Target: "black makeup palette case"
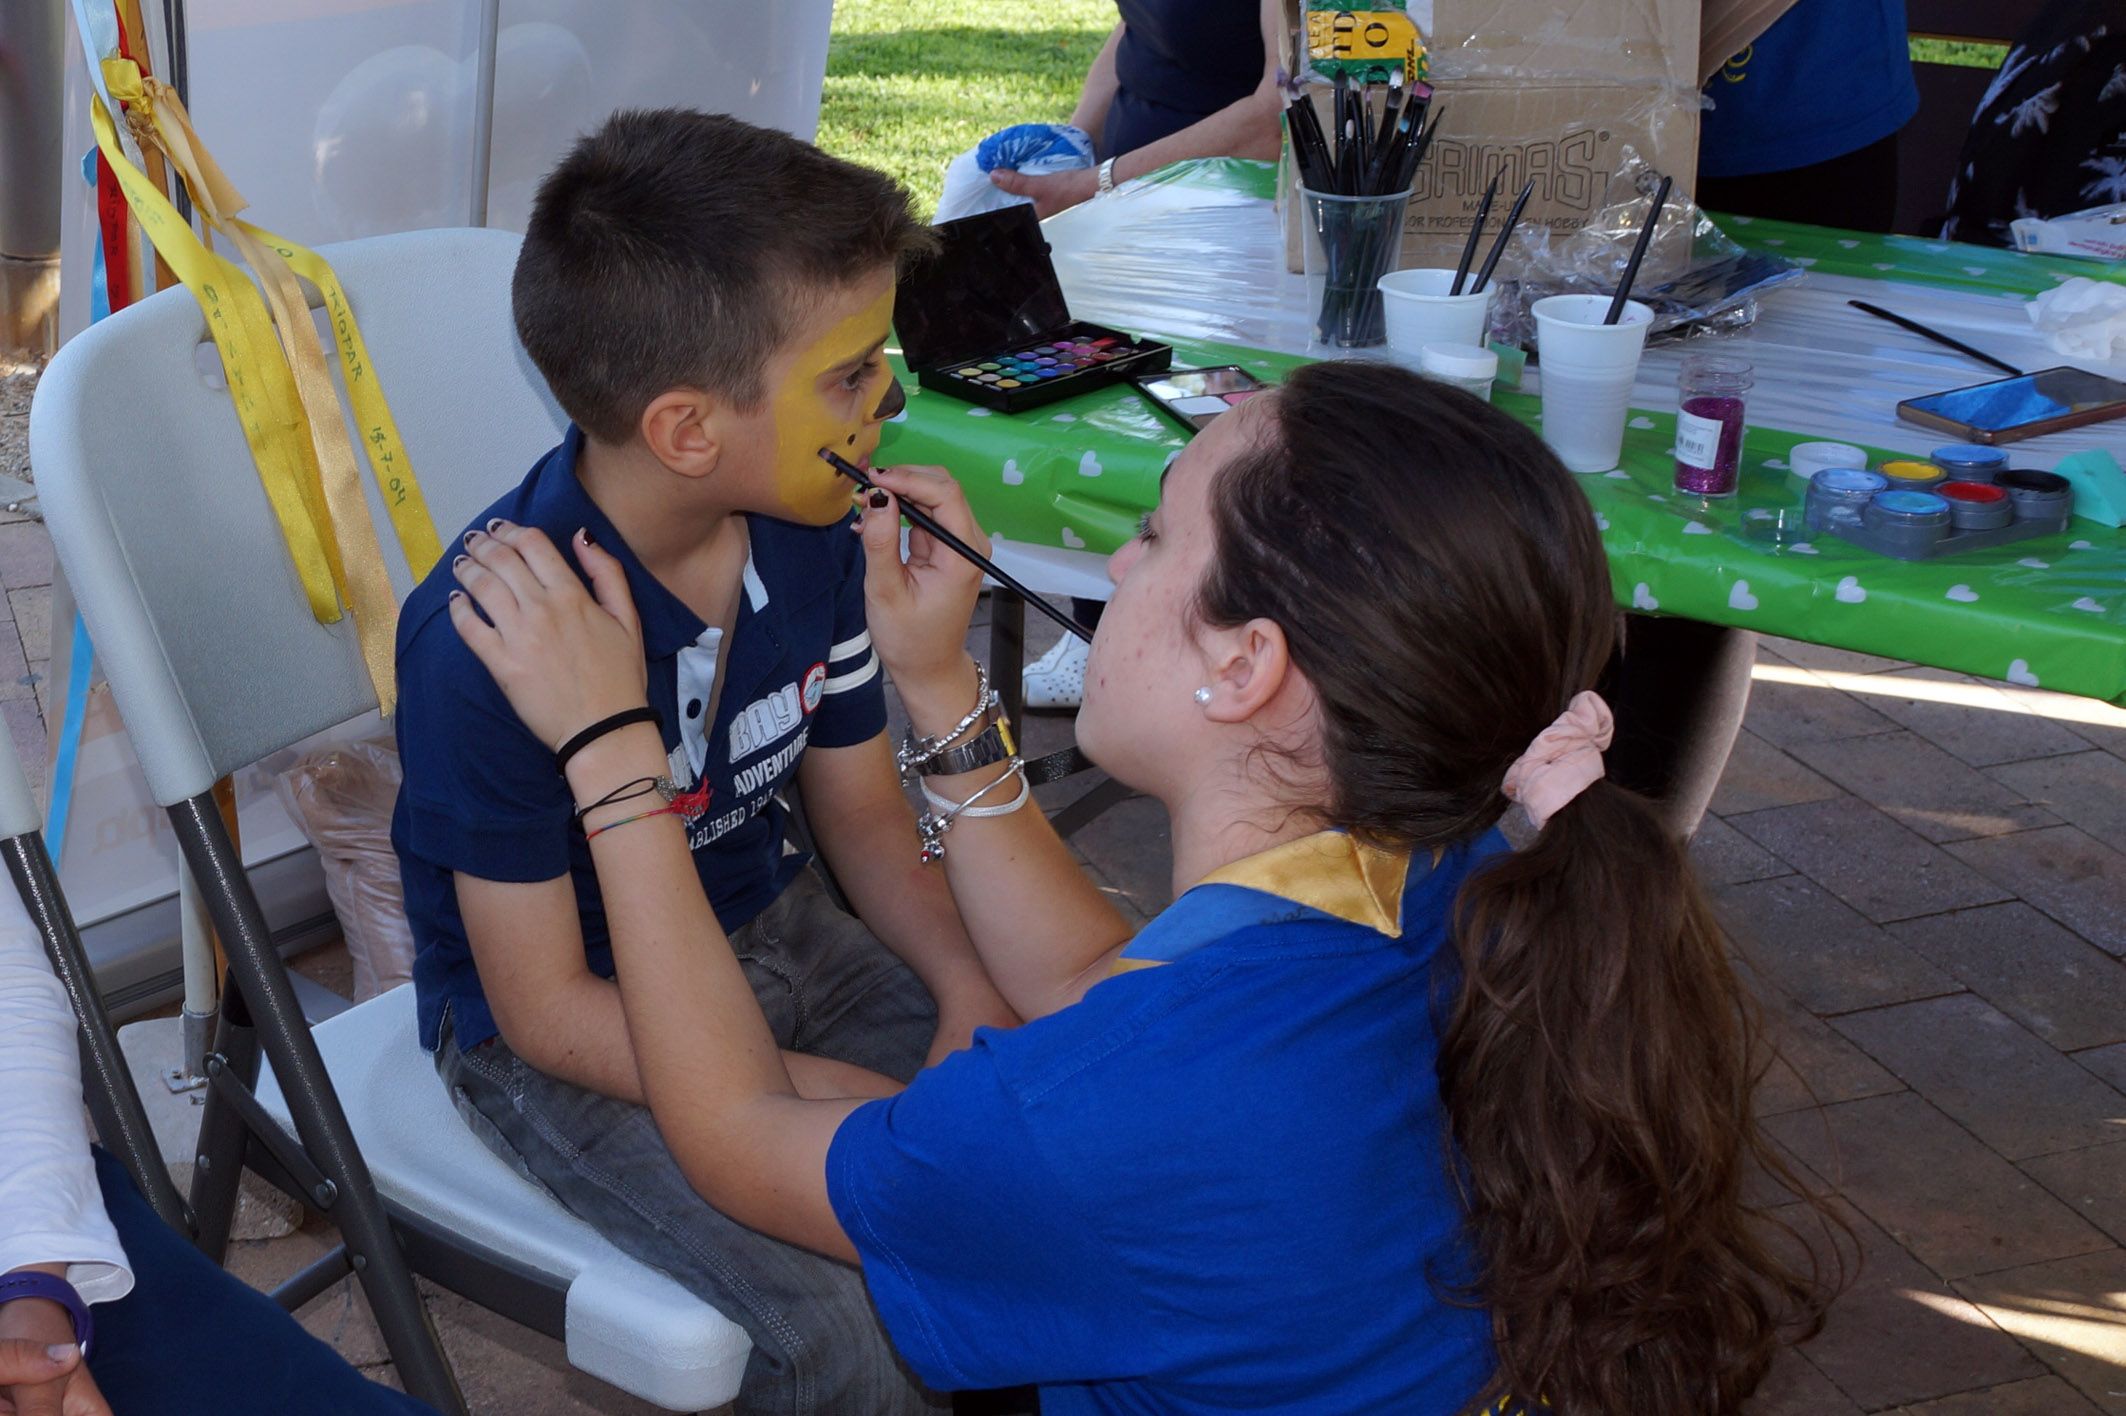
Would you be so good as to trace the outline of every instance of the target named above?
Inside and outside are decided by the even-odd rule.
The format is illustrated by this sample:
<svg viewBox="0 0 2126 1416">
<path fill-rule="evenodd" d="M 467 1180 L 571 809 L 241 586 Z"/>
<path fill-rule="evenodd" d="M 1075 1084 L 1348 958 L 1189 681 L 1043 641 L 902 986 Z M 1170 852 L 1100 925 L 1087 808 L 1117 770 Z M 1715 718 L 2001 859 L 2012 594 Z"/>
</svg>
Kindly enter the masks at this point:
<svg viewBox="0 0 2126 1416">
<path fill-rule="evenodd" d="M 1173 357 L 1171 347 L 1070 317 L 1038 219 L 1030 205 L 1019 204 L 937 225 L 940 251 L 909 264 L 896 289 L 895 323 L 903 355 L 922 387 L 1007 413 L 1043 406 L 1102 387 L 1167 370 Z"/>
</svg>

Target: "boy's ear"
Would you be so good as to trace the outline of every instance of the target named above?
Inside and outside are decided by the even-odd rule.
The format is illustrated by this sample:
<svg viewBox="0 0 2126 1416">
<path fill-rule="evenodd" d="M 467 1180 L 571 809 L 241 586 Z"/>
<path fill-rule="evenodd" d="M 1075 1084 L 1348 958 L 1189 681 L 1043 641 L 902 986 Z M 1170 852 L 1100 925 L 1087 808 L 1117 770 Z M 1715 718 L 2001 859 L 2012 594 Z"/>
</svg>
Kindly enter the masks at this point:
<svg viewBox="0 0 2126 1416">
<path fill-rule="evenodd" d="M 650 452 L 671 471 L 681 476 L 700 477 L 715 471 L 726 439 L 721 417 L 726 411 L 720 402 L 697 390 L 674 388 L 652 400 L 644 411 L 639 424 L 642 437 Z"/>
</svg>

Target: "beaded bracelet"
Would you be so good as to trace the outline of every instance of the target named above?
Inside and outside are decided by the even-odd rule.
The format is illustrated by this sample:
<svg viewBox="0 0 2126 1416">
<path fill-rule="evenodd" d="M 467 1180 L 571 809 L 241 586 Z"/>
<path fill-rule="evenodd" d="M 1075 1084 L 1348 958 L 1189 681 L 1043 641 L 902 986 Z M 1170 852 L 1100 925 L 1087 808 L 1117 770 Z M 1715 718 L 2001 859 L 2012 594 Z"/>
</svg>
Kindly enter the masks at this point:
<svg viewBox="0 0 2126 1416">
<path fill-rule="evenodd" d="M 950 731 L 935 737 L 918 738 L 911 724 L 902 746 L 896 751 L 896 766 L 903 784 L 926 763 L 937 756 L 976 725 L 994 706 L 997 696 L 991 692 L 988 666 L 977 661 L 978 683 L 975 705 Z"/>
</svg>

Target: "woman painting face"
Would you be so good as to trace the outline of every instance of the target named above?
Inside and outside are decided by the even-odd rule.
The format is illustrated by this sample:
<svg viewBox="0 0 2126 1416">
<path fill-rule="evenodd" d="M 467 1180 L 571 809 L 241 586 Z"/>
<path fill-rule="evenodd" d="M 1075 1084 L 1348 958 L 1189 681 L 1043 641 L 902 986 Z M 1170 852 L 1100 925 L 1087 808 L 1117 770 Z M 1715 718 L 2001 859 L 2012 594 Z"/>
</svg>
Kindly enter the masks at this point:
<svg viewBox="0 0 2126 1416">
<path fill-rule="evenodd" d="M 848 513 L 853 486 L 817 456 L 823 447 L 865 467 L 878 444 L 880 422 L 893 411 L 886 396 L 895 379 L 883 351 L 890 333 L 894 298 L 894 273 L 887 267 L 869 279 L 831 294 L 799 332 L 797 353 L 781 365 L 769 400 L 776 445 L 773 458 L 775 495 L 784 517 L 804 524 L 830 525 Z"/>
</svg>

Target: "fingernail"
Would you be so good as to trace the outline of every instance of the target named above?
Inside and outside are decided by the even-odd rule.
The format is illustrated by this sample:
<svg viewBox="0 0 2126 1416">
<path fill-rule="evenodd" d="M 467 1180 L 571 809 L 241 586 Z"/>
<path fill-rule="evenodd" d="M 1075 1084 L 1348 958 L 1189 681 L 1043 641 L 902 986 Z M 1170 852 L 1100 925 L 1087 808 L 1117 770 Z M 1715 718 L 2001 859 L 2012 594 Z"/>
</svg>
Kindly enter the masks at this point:
<svg viewBox="0 0 2126 1416">
<path fill-rule="evenodd" d="M 876 509 L 884 509 L 889 505 L 890 499 L 889 495 L 886 491 L 879 489 L 873 489 L 870 494 L 868 500 L 870 506 Z"/>
<path fill-rule="evenodd" d="M 473 530 L 466 533 L 464 539 L 464 543 L 469 546 L 483 533 L 477 530 Z"/>
<path fill-rule="evenodd" d="M 587 527 L 579 529 L 578 535 L 584 545 L 589 546 L 596 544 L 593 535 Z"/>
<path fill-rule="evenodd" d="M 493 518 L 486 524 L 486 528 L 490 534 L 494 533 L 500 526 L 504 524 L 501 518 Z"/>
<path fill-rule="evenodd" d="M 46 1356 L 55 1363 L 63 1363 L 71 1360 L 78 1355 L 78 1346 L 73 1343 L 56 1343 L 46 1346 L 45 1351 Z"/>
<path fill-rule="evenodd" d="M 468 563 L 469 558 L 463 555 L 458 555 L 453 562 L 453 567 L 454 571 L 460 569 Z"/>
<path fill-rule="evenodd" d="M 466 598 L 465 592 L 458 590 L 452 590 L 447 598 L 452 601 L 462 600 Z"/>
</svg>

